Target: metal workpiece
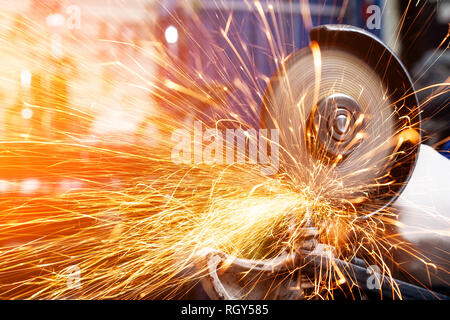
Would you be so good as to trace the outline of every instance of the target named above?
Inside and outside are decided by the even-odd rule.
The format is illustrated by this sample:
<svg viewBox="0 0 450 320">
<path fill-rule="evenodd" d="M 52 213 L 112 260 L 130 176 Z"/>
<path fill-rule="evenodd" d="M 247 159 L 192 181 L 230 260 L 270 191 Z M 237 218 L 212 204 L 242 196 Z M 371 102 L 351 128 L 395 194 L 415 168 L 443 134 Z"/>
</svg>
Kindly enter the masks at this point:
<svg viewBox="0 0 450 320">
<path fill-rule="evenodd" d="M 303 281 L 299 281 L 294 277 L 285 276 L 290 268 L 296 263 L 297 255 L 285 253 L 273 259 L 261 260 L 253 260 L 234 258 L 216 250 L 206 248 L 198 252 L 197 263 L 197 269 L 205 271 L 201 279 L 202 284 L 209 297 L 214 299 L 235 300 L 249 299 L 249 300 L 272 299 L 300 299 L 303 295 L 302 285 Z M 285 274 L 284 279 L 278 276 Z"/>
<path fill-rule="evenodd" d="M 206 248 L 198 252 L 197 270 L 205 270 L 200 281 L 210 298 L 224 300 L 240 300 L 247 299 L 251 300 L 270 299 L 304 299 L 307 292 L 309 298 L 314 297 L 314 281 L 318 281 L 318 272 L 324 278 L 320 281 L 333 281 L 348 289 L 357 288 L 362 299 L 368 295 L 381 297 L 385 299 L 392 299 L 415 300 L 419 299 L 432 300 L 448 300 L 447 296 L 388 276 L 384 273 L 380 273 L 371 266 L 366 266 L 362 260 L 358 259 L 348 262 L 336 258 L 329 246 L 319 244 L 313 251 L 302 250 L 291 253 L 284 253 L 274 259 L 254 260 L 235 258 L 213 249 Z"/>
</svg>

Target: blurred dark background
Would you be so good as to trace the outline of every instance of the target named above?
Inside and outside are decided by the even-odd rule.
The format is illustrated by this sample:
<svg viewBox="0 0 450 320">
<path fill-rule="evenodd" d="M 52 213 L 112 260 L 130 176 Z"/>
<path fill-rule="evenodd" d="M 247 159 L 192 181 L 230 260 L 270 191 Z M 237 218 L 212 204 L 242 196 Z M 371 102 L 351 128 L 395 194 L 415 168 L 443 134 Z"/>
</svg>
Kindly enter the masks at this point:
<svg viewBox="0 0 450 320">
<path fill-rule="evenodd" d="M 448 51 L 449 41 L 448 37 L 450 17 L 450 0 L 441 1 L 425 1 L 419 5 L 405 1 L 398 1 L 400 13 L 406 13 L 404 26 L 401 30 L 401 57 L 412 76 L 417 90 L 439 83 L 449 82 L 450 68 L 450 52 Z M 426 143 L 442 151 L 444 155 L 450 158 L 449 154 L 450 146 L 448 139 L 450 135 L 450 112 L 449 108 L 450 94 L 443 94 L 430 100 L 431 96 L 449 88 L 445 87 L 435 88 L 419 92 L 418 96 L 423 106 L 423 128 L 426 138 Z"/>
</svg>

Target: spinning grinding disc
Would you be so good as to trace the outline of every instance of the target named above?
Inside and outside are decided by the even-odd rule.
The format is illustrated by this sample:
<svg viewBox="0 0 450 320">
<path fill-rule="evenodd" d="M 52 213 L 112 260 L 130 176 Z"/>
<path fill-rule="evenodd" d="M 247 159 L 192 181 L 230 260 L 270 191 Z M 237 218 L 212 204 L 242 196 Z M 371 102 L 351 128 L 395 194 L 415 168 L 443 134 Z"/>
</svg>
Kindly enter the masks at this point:
<svg viewBox="0 0 450 320">
<path fill-rule="evenodd" d="M 312 45 L 292 54 L 285 60 L 269 83 L 263 102 L 261 118 L 261 127 L 279 130 L 280 144 L 280 163 L 292 182 L 300 187 L 308 187 L 318 194 L 335 202 L 363 208 L 364 215 L 376 212 L 393 201 L 403 188 L 413 169 L 420 137 L 418 105 L 410 78 L 400 62 L 391 51 L 372 35 L 356 27 L 337 25 L 326 25 L 311 30 Z"/>
</svg>

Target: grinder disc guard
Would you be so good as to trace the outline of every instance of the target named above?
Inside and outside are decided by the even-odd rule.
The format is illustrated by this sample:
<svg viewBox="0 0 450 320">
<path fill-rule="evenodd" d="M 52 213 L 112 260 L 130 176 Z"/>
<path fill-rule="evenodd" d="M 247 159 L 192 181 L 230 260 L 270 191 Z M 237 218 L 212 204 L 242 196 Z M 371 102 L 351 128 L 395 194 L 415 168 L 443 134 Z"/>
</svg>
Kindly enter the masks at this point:
<svg viewBox="0 0 450 320">
<path fill-rule="evenodd" d="M 418 104 L 408 75 L 399 61 L 379 40 L 362 30 L 348 26 L 329 26 L 314 28 L 310 34 L 314 44 L 289 56 L 271 79 L 264 98 L 261 117 L 261 127 L 279 129 L 280 147 L 280 162 L 284 170 L 295 185 L 311 188 L 315 193 L 337 203 L 348 204 L 359 209 L 365 215 L 376 212 L 394 200 L 403 188 L 413 169 L 420 138 Z"/>
</svg>

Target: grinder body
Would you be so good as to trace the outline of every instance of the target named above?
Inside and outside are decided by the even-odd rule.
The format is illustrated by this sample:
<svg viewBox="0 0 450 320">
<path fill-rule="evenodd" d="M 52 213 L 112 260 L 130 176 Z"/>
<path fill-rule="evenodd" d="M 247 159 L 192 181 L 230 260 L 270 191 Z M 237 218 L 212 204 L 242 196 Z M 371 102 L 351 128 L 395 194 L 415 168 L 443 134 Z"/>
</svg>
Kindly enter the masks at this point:
<svg viewBox="0 0 450 320">
<path fill-rule="evenodd" d="M 288 56 L 270 80 L 263 100 L 260 123 L 262 128 L 279 129 L 280 164 L 294 184 L 318 185 L 320 191 L 338 200 L 344 198 L 358 213 L 357 219 L 363 220 L 391 209 L 412 176 L 418 158 L 420 142 L 420 116 L 419 105 L 412 82 L 405 68 L 395 54 L 373 35 L 359 28 L 343 25 L 326 25 L 311 29 L 310 34 L 312 45 Z M 321 270 L 330 264 L 323 262 L 333 258 L 332 249 L 317 243 L 309 249 L 310 238 L 294 252 L 281 254 L 273 259 L 257 261 L 230 257 L 213 249 L 204 249 L 197 266 L 199 270 L 208 270 L 202 282 L 210 297 L 216 299 L 255 299 L 274 298 L 301 299 L 311 285 L 310 278 L 299 275 L 294 279 L 285 276 L 296 264 L 305 265 L 305 273 L 315 274 L 314 265 Z M 446 298 L 421 288 L 386 277 L 382 285 L 382 295 L 388 298 L 392 296 L 391 284 L 396 281 L 404 298 Z M 340 270 L 353 281 L 364 287 L 369 269 L 362 260 L 355 259 L 352 263 L 335 260 Z M 416 265 L 408 257 L 396 255 L 403 263 L 404 270 L 420 280 L 424 278 L 423 269 L 415 272 Z M 405 211 L 412 213 L 409 197 L 400 198 L 396 209 L 403 215 Z M 410 241 L 411 246 L 419 248 L 418 243 L 394 227 L 392 231 L 402 241 Z M 275 291 L 272 284 L 278 273 L 283 274 Z M 336 187 L 336 180 L 343 192 L 329 192 L 328 186 Z M 439 256 L 435 262 L 448 261 L 448 257 Z M 252 275 L 242 283 L 242 274 Z M 315 176 L 310 173 L 318 168 L 320 173 Z M 262 278 L 270 280 L 257 282 Z M 432 286 L 434 281 L 425 284 Z"/>
</svg>

